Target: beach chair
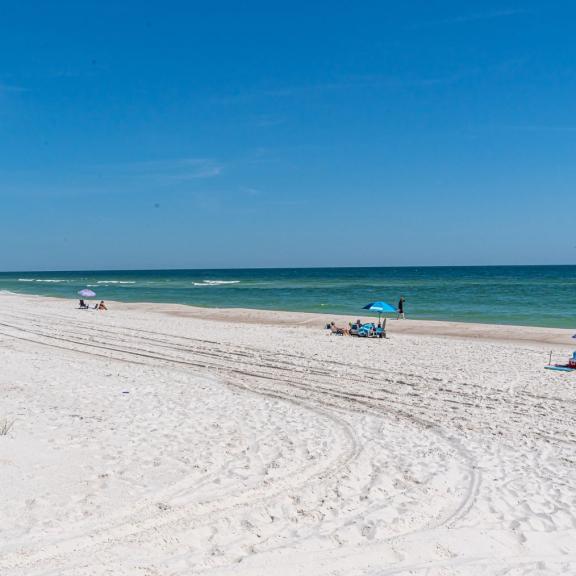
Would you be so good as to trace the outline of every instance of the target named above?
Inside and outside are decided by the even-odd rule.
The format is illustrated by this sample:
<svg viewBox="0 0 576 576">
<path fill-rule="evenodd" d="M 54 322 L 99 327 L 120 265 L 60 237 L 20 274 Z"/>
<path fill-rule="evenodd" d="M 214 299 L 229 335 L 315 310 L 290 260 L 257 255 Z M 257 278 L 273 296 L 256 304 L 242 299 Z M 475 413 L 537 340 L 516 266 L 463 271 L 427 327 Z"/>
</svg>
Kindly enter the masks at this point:
<svg viewBox="0 0 576 576">
<path fill-rule="evenodd" d="M 383 338 L 387 338 L 386 327 L 386 323 L 387 319 L 385 317 L 382 323 L 382 326 L 378 326 L 376 329 L 376 337 Z"/>
</svg>

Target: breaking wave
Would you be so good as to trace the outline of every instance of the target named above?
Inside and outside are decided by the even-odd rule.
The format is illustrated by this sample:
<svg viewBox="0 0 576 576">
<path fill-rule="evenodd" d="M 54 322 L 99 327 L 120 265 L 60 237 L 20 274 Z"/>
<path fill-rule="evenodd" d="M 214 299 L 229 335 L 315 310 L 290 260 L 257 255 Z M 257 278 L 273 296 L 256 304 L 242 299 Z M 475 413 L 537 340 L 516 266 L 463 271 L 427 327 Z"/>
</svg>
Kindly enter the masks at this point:
<svg viewBox="0 0 576 576">
<path fill-rule="evenodd" d="M 67 282 L 67 280 L 61 279 L 39 279 L 19 278 L 18 281 L 21 282 L 29 282 L 50 283 L 58 283 Z"/>
<path fill-rule="evenodd" d="M 193 282 L 194 287 L 195 286 L 202 286 L 200 287 L 214 286 L 234 284 L 237 284 L 241 282 L 238 280 L 204 280 L 201 282 Z"/>
</svg>

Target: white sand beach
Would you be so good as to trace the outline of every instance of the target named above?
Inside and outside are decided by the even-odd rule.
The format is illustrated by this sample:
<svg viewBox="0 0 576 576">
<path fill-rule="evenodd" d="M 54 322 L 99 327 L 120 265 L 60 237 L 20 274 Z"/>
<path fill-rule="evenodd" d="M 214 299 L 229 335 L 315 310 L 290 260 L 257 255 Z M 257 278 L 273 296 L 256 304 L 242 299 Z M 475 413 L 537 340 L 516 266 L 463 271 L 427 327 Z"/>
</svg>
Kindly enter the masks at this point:
<svg viewBox="0 0 576 576">
<path fill-rule="evenodd" d="M 543 370 L 551 350 L 562 359 L 576 346 L 569 330 L 403 321 L 389 321 L 389 340 L 331 336 L 322 327 L 331 317 L 292 313 L 193 309 L 185 306 L 111 303 L 109 312 L 75 309 L 78 302 L 0 293 L 0 419 L 13 425 L 0 439 L 0 575 L 5 576 L 182 576 L 186 575 L 297 576 L 532 576 L 576 574 L 576 374 Z"/>
</svg>

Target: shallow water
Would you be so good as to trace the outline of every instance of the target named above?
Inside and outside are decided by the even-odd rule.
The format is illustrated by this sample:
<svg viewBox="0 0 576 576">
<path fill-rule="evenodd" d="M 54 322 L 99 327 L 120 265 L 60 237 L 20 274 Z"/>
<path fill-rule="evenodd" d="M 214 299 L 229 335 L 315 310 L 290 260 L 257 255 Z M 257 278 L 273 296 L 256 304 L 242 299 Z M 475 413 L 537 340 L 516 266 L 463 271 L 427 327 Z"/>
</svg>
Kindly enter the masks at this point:
<svg viewBox="0 0 576 576">
<path fill-rule="evenodd" d="M 102 299 L 130 302 L 166 302 L 208 307 L 234 307 L 332 313 L 361 314 L 362 305 L 375 300 L 383 300 L 396 305 L 401 294 L 405 297 L 407 316 L 411 318 L 576 328 L 576 266 L 498 266 L 494 267 L 441 267 L 274 269 L 78 272 L 0 273 L 0 290 L 22 293 L 75 298 L 78 290 L 89 287 Z"/>
</svg>

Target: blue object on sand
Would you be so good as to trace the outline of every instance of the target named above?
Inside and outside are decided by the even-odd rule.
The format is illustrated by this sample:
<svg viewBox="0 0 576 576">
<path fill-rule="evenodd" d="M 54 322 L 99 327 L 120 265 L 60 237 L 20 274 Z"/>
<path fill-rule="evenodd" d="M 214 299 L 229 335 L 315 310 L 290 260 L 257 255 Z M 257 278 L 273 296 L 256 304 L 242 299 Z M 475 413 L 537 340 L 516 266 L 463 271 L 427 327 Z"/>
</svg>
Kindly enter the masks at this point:
<svg viewBox="0 0 576 576">
<path fill-rule="evenodd" d="M 377 337 L 381 338 L 384 337 L 385 333 L 382 327 L 376 327 L 374 323 L 368 323 L 361 326 L 358 330 L 357 335 L 360 337 Z"/>
<path fill-rule="evenodd" d="M 568 367 L 569 366 L 546 366 L 543 368 L 547 369 L 557 371 L 569 372 L 576 371 L 576 369 Z"/>
</svg>

